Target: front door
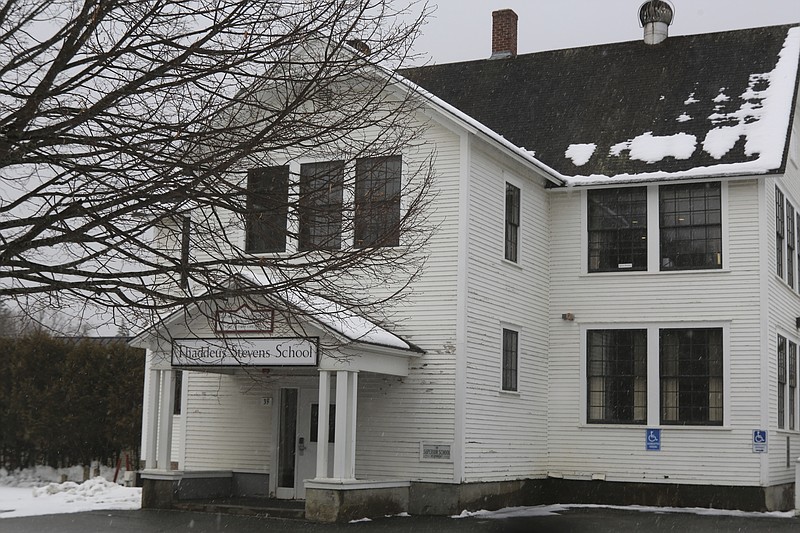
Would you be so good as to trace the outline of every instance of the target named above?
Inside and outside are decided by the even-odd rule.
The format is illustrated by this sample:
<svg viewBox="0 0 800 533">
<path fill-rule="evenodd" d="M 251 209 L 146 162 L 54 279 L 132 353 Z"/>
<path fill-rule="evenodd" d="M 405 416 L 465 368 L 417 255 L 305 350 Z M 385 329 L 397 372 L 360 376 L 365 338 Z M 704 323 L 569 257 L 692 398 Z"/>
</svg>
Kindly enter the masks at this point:
<svg viewBox="0 0 800 533">
<path fill-rule="evenodd" d="M 316 478 L 318 399 L 318 390 L 303 388 L 282 388 L 281 393 L 280 414 L 278 442 L 278 452 L 276 497 L 284 499 L 305 499 L 304 480 Z M 333 446 L 332 441 L 335 407 L 332 404 L 330 421 L 329 458 L 333 456 Z M 332 460 L 329 459 L 329 476 L 332 475 Z"/>
</svg>

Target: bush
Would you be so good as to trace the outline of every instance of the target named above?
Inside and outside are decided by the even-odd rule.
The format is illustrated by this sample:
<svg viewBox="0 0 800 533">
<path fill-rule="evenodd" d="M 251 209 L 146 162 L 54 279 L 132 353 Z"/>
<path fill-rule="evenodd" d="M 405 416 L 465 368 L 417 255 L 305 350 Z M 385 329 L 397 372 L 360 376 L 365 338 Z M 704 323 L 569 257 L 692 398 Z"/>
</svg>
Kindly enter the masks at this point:
<svg viewBox="0 0 800 533">
<path fill-rule="evenodd" d="M 13 469 L 43 464 L 57 468 L 79 464 L 88 464 L 95 459 L 110 466 L 127 450 L 137 459 L 140 437 L 145 351 L 128 346 L 123 340 L 55 338 L 42 333 L 35 333 L 18 338 L 0 338 L 0 461 L 0 465 Z"/>
</svg>

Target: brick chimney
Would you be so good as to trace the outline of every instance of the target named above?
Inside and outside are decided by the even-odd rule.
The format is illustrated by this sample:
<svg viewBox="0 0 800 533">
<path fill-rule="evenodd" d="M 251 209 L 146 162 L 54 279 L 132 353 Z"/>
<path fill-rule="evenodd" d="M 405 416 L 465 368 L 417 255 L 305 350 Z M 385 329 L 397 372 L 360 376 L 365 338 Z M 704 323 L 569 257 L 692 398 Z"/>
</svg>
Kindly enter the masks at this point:
<svg viewBox="0 0 800 533">
<path fill-rule="evenodd" d="M 493 23 L 492 30 L 492 52 L 491 59 L 495 59 L 513 57 L 517 56 L 517 28 L 518 16 L 512 9 L 505 9 L 492 12 Z"/>
</svg>

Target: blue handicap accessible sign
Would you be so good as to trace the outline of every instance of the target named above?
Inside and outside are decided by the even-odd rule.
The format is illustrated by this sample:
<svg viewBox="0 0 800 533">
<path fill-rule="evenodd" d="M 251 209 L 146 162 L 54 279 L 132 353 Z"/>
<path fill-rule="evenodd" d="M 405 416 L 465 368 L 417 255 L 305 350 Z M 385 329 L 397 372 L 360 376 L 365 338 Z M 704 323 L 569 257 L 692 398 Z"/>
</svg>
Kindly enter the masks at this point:
<svg viewBox="0 0 800 533">
<path fill-rule="evenodd" d="M 651 428 L 647 428 L 645 435 L 645 446 L 647 451 L 661 451 L 661 429 Z"/>
<path fill-rule="evenodd" d="M 753 453 L 767 453 L 767 430 L 758 429 L 753 431 L 752 447 Z"/>
</svg>

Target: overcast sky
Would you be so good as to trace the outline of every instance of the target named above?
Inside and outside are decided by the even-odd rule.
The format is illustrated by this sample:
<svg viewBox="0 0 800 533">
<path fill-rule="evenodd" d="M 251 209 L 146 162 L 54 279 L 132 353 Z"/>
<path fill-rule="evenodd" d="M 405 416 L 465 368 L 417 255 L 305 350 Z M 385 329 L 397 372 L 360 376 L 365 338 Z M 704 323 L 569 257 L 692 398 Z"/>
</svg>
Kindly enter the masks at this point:
<svg viewBox="0 0 800 533">
<path fill-rule="evenodd" d="M 424 56 L 414 64 L 443 63 L 488 58 L 491 52 L 491 14 L 494 10 L 511 8 L 519 15 L 518 31 L 518 54 L 612 42 L 628 41 L 642 38 L 642 31 L 638 21 L 638 9 L 645 0 L 428 0 L 435 8 L 414 48 Z M 800 0 L 671 0 L 675 10 L 675 16 L 669 35 L 685 35 L 800 22 Z"/>
</svg>

